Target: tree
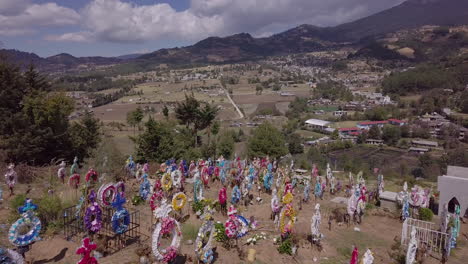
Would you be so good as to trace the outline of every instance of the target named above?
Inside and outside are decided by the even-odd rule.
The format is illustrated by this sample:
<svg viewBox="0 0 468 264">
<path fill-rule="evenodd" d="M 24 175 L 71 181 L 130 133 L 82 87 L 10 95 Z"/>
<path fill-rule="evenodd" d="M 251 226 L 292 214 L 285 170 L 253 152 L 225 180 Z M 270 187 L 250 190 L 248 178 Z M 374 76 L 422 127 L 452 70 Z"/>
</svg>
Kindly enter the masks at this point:
<svg viewBox="0 0 468 264">
<path fill-rule="evenodd" d="M 259 84 L 257 84 L 256 87 L 256 95 L 261 95 L 263 91 L 263 86 Z"/>
<path fill-rule="evenodd" d="M 250 158 L 257 157 L 262 157 L 269 156 L 274 158 L 278 158 L 284 155 L 288 152 L 283 134 L 275 127 L 269 122 L 266 122 L 262 124 L 252 132 L 252 135 L 248 142 L 248 154 Z"/>
<path fill-rule="evenodd" d="M 92 152 L 91 151 L 96 148 L 101 140 L 101 125 L 99 124 L 99 120 L 94 117 L 90 112 L 86 112 L 83 118 L 78 122 L 73 123 L 70 129 L 70 136 L 74 151 L 74 154 L 82 159 L 86 158 L 91 156 Z"/>
<path fill-rule="evenodd" d="M 304 152 L 304 148 L 302 144 L 302 140 L 301 136 L 295 133 L 292 133 L 288 138 L 288 149 L 290 154 L 299 154 Z"/>
<path fill-rule="evenodd" d="M 335 131 L 334 129 L 331 135 L 331 139 L 335 140 L 339 139 L 339 132 L 336 128 Z"/>
<path fill-rule="evenodd" d="M 143 110 L 139 107 L 133 111 L 131 111 L 127 113 L 127 123 L 134 128 L 134 133 L 135 131 L 135 127 L 139 125 L 143 119 L 144 115 Z"/>
<path fill-rule="evenodd" d="M 368 138 L 373 139 L 380 139 L 381 137 L 381 132 L 379 127 L 377 126 L 373 126 L 369 129 L 368 134 Z"/>
<path fill-rule="evenodd" d="M 217 152 L 224 157 L 224 158 L 229 159 L 231 158 L 234 151 L 234 143 L 235 145 L 233 132 L 229 131 L 224 131 L 220 136 L 217 146 Z"/>
<path fill-rule="evenodd" d="M 383 127 L 382 138 L 386 144 L 393 146 L 397 144 L 397 143 L 401 137 L 401 132 L 399 126 L 387 125 Z"/>
<path fill-rule="evenodd" d="M 73 100 L 60 93 L 48 93 L 50 86 L 46 78 L 31 67 L 23 74 L 16 67 L 6 63 L 0 63 L 0 150 L 5 152 L 8 161 L 17 162 L 26 162 L 32 164 L 40 165 L 48 163 L 53 159 L 63 158 L 71 160 L 76 153 L 81 151 L 76 145 L 72 136 L 74 132 L 73 127 L 75 123 L 71 126 L 68 118 L 74 109 Z M 92 144 L 86 148 L 85 154 L 87 155 L 89 149 L 96 146 Z M 96 135 L 97 139 L 101 135 Z"/>
<path fill-rule="evenodd" d="M 211 126 L 216 117 L 220 109 L 215 106 L 213 106 L 207 103 L 202 103 L 197 100 L 193 94 L 189 96 L 185 94 L 185 101 L 177 103 L 175 110 L 176 118 L 179 119 L 189 130 L 191 127 L 194 138 L 194 146 L 198 145 L 197 137 L 198 131 L 205 129 Z"/>
<path fill-rule="evenodd" d="M 168 105 L 164 105 L 163 109 L 162 110 L 164 116 L 167 120 L 169 117 L 169 110 L 167 106 Z"/>
</svg>

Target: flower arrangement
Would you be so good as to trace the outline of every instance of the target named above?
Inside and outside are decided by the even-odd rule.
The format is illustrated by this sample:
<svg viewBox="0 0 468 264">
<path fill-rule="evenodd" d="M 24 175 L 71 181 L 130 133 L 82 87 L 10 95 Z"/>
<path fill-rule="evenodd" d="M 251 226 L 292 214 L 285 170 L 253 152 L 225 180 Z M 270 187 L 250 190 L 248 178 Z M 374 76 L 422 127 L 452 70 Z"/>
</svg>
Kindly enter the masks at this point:
<svg viewBox="0 0 468 264">
<path fill-rule="evenodd" d="M 161 181 L 162 189 L 167 192 L 172 188 L 172 179 L 170 174 L 169 173 L 165 173 L 162 178 Z"/>
<path fill-rule="evenodd" d="M 173 210 L 179 211 L 185 206 L 187 199 L 186 195 L 182 192 L 178 192 L 180 193 L 175 194 L 172 200 L 172 207 L 175 209 Z"/>
<path fill-rule="evenodd" d="M 282 210 L 280 216 L 280 230 L 282 235 L 288 234 L 291 233 L 295 222 L 295 217 L 296 213 L 291 204 L 287 204 Z M 290 220 L 286 223 L 286 217 Z"/>
<path fill-rule="evenodd" d="M 97 202 L 92 202 L 91 204 L 86 210 L 84 217 L 84 222 L 85 226 L 89 231 L 94 232 L 99 232 L 102 226 L 102 212 Z"/>
<path fill-rule="evenodd" d="M 167 222 L 163 225 L 164 217 L 163 220 L 157 224 L 152 237 L 152 251 L 158 261 L 163 261 L 168 263 L 173 261 L 176 258 L 178 249 L 179 249 L 182 237 L 181 231 L 179 223 L 175 220 L 171 218 L 173 220 L 172 224 L 169 224 L 170 220 L 165 220 Z M 163 234 L 163 232 L 167 232 L 169 235 L 172 231 L 172 238 L 171 245 L 165 249 L 160 250 L 159 248 L 160 244 L 159 241 Z M 169 227 L 173 227 L 170 230 Z"/>
<path fill-rule="evenodd" d="M 282 203 L 285 204 L 290 204 L 293 200 L 293 196 L 291 192 L 287 192 L 282 198 Z"/>
<path fill-rule="evenodd" d="M 74 188 L 75 189 L 77 189 L 80 183 L 80 175 L 76 173 L 72 175 L 71 175 L 68 182 L 70 186 Z"/>
<path fill-rule="evenodd" d="M 223 205 L 225 204 L 227 199 L 226 188 L 224 187 L 222 188 L 221 188 L 218 195 L 218 199 L 220 204 Z"/>
<path fill-rule="evenodd" d="M 163 198 L 164 197 L 163 192 L 162 190 L 158 190 L 154 192 L 150 199 L 150 202 L 149 202 L 151 210 L 154 211 L 158 206 L 158 205 Z"/>
<path fill-rule="evenodd" d="M 258 242 L 256 241 L 265 240 L 267 239 L 266 233 L 265 232 L 261 232 L 261 234 L 256 234 L 251 237 L 247 239 L 247 244 L 250 245 L 254 245 Z"/>
</svg>

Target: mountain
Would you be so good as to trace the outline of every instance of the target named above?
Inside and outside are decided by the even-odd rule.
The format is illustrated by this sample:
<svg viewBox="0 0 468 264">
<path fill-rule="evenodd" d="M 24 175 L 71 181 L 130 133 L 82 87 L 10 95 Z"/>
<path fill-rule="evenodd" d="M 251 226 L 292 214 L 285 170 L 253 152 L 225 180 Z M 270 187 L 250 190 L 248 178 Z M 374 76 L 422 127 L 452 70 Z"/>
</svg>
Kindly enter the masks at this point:
<svg viewBox="0 0 468 264">
<path fill-rule="evenodd" d="M 135 53 L 131 54 L 127 54 L 118 56 L 116 58 L 123 60 L 128 60 L 137 58 L 145 54 L 143 53 Z"/>
<path fill-rule="evenodd" d="M 447 26 L 468 24 L 468 0 L 409 0 L 399 5 L 370 16 L 348 23 L 331 28 L 326 28 L 321 32 L 321 37 L 333 41 L 343 41 L 354 42 L 363 39 L 373 37 L 400 30 L 418 27 L 426 25 L 434 25 Z"/>
<path fill-rule="evenodd" d="M 0 59 L 4 59 L 16 64 L 24 69 L 33 63 L 40 71 L 52 72 L 72 70 L 79 68 L 86 68 L 95 66 L 116 64 L 123 62 L 120 59 L 95 56 L 96 57 L 75 57 L 67 53 L 63 53 L 45 58 L 40 57 L 34 53 L 29 53 L 11 49 L 0 49 Z"/>
<path fill-rule="evenodd" d="M 373 40 L 386 34 L 403 29 L 415 28 L 425 25 L 457 25 L 468 24 L 468 0 L 409 0 L 397 6 L 361 19 L 334 27 L 318 27 L 310 25 L 302 25 L 284 32 L 265 38 L 253 38 L 250 34 L 244 33 L 234 35 L 223 38 L 217 37 L 210 37 L 191 46 L 171 49 L 163 49 L 137 57 L 141 60 L 149 60 L 160 63 L 185 63 L 228 62 L 251 60 L 268 56 L 317 51 L 331 48 L 348 43 L 357 43 L 364 40 Z M 392 56 L 396 54 L 388 54 Z"/>
</svg>

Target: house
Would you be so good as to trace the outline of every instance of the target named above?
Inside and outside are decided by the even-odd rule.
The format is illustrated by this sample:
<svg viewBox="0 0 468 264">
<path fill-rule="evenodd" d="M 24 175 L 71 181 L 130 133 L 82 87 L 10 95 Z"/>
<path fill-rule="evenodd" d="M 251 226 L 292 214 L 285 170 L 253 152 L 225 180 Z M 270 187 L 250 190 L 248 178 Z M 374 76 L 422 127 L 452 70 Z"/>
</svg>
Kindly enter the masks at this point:
<svg viewBox="0 0 468 264">
<path fill-rule="evenodd" d="M 323 120 L 315 119 L 309 119 L 305 121 L 305 125 L 306 125 L 308 129 L 315 130 L 325 131 L 327 128 L 331 128 L 330 127 L 331 122 Z"/>
<path fill-rule="evenodd" d="M 438 146 L 438 142 L 423 140 L 412 140 L 411 142 L 412 146 L 417 147 L 435 148 L 439 147 Z"/>
<path fill-rule="evenodd" d="M 379 146 L 382 145 L 383 145 L 383 140 L 373 139 L 367 139 L 366 142 L 366 144 L 375 145 Z"/>
<path fill-rule="evenodd" d="M 430 151 L 428 150 L 430 149 L 424 148 L 410 147 L 408 150 L 409 152 L 414 153 L 423 154 Z"/>
<path fill-rule="evenodd" d="M 389 119 L 388 122 L 389 124 L 397 126 L 403 126 L 407 124 L 407 122 L 402 120 L 396 119 Z"/>
<path fill-rule="evenodd" d="M 347 116 L 348 112 L 347 111 L 337 110 L 339 111 L 334 111 L 333 114 L 333 116 L 337 117 L 346 116 Z"/>
<path fill-rule="evenodd" d="M 356 127 L 352 127 L 350 128 L 338 128 L 339 134 L 342 135 L 356 135 L 356 132 L 358 136 L 360 133 L 360 129 Z"/>
<path fill-rule="evenodd" d="M 448 166 L 446 175 L 440 176 L 438 178 L 438 190 L 440 194 L 439 197 L 439 209 L 438 214 L 440 216 L 445 205 L 447 205 L 449 213 L 454 213 L 455 205 L 459 205 L 461 210 L 460 211 L 462 217 L 466 215 L 468 207 L 468 168 L 464 167 L 452 166 Z"/>
<path fill-rule="evenodd" d="M 388 121 L 367 121 L 365 122 L 361 122 L 357 124 L 357 127 L 361 129 L 365 129 L 368 130 L 372 127 L 375 126 L 379 126 L 377 127 L 381 128 L 385 125 L 388 124 Z"/>
</svg>

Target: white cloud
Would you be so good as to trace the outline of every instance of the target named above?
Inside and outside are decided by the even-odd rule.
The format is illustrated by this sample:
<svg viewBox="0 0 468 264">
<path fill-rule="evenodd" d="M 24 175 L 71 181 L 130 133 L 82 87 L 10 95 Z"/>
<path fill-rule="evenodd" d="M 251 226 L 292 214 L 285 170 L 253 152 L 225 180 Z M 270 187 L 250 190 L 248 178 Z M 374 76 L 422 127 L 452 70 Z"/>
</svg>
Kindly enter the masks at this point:
<svg viewBox="0 0 468 264">
<path fill-rule="evenodd" d="M 94 40 L 94 37 L 92 33 L 88 31 L 82 31 L 84 32 L 79 32 L 67 33 L 60 35 L 48 35 L 44 38 L 50 41 L 69 42 L 90 42 Z"/>
<path fill-rule="evenodd" d="M 262 0 L 191 0 L 189 9 L 182 11 L 177 11 L 168 4 L 159 3 L 150 5 L 140 5 L 119 0 L 93 0 L 81 11 L 82 21 L 82 31 L 74 33 L 68 33 L 58 36 L 47 36 L 49 40 L 70 41 L 82 41 L 93 38 L 98 41 L 129 43 L 139 43 L 147 41 L 168 38 L 179 40 L 199 40 L 209 36 L 218 35 L 227 35 L 242 32 L 248 32 L 258 36 L 264 36 L 304 23 L 321 26 L 331 26 L 350 21 L 371 14 L 398 4 L 405 0 Z"/>
<path fill-rule="evenodd" d="M 30 33 L 36 31 L 38 27 L 51 26 L 59 26 L 76 24 L 80 20 L 80 15 L 72 9 L 60 6 L 55 3 L 33 4 L 29 3 L 29 1 L 22 1 L 14 2 L 14 0 L 0 0 L 2 8 L 0 8 L 0 35 L 17 35 Z M 6 6 L 2 6 L 5 2 Z"/>
</svg>

